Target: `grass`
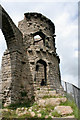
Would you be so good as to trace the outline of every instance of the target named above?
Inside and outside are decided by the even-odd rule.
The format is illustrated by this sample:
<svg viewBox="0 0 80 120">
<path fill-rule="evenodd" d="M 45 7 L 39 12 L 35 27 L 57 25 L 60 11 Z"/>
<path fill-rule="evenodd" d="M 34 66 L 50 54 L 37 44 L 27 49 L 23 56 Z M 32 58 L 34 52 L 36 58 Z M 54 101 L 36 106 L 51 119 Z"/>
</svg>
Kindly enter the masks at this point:
<svg viewBox="0 0 80 120">
<path fill-rule="evenodd" d="M 0 110 L 2 107 L 2 100 L 0 100 Z"/>
<path fill-rule="evenodd" d="M 57 111 L 54 111 L 52 114 L 52 116 L 57 117 L 61 117 L 61 113 L 60 115 Z"/>
<path fill-rule="evenodd" d="M 40 90 L 40 88 L 37 88 L 37 90 Z"/>
<path fill-rule="evenodd" d="M 3 112 L 2 115 L 3 116 L 6 118 L 27 118 L 25 117 L 30 118 L 31 118 L 31 117 L 30 113 L 22 115 L 23 116 L 19 116 L 17 115 L 15 110 L 14 109 L 12 113 L 10 110 L 7 112 Z"/>
<path fill-rule="evenodd" d="M 51 112 L 49 111 L 54 110 L 54 106 L 48 105 L 45 106 L 46 110 L 46 111 Z"/>
<path fill-rule="evenodd" d="M 44 97 L 43 95 L 43 99 L 52 98 L 63 98 L 63 96 L 59 96 L 61 95 L 57 96 L 53 95 L 55 96 L 47 95 L 45 95 Z"/>
<path fill-rule="evenodd" d="M 46 115 L 50 115 L 48 114 L 50 113 L 43 110 L 40 112 L 42 116 L 41 117 L 41 118 L 45 118 Z"/>
<path fill-rule="evenodd" d="M 78 120 L 80 120 L 80 109 L 78 112 Z"/>
<path fill-rule="evenodd" d="M 54 89 L 48 89 L 48 91 L 54 91 Z"/>
<path fill-rule="evenodd" d="M 30 114 L 26 114 L 24 115 L 23 115 L 17 118 L 31 118 L 31 115 Z"/>
<path fill-rule="evenodd" d="M 23 115 L 19 117 L 20 116 L 16 115 L 16 109 L 18 108 L 22 108 L 22 107 L 30 109 L 28 108 L 32 107 L 32 111 L 36 113 L 35 114 L 34 118 L 38 118 L 37 117 L 38 112 L 36 111 L 40 110 L 39 114 L 40 112 L 42 116 L 41 117 L 43 120 L 47 114 L 49 117 L 47 118 L 51 118 L 49 115 L 51 112 L 52 116 L 57 117 L 62 117 L 61 114 L 60 114 L 56 111 L 54 111 L 54 106 L 50 106 L 50 105 L 45 106 L 45 110 L 43 107 L 37 106 L 39 105 L 35 102 L 36 103 L 31 103 L 31 101 L 27 101 L 29 102 L 20 103 L 12 104 L 11 105 L 7 107 L 5 107 L 9 109 L 8 112 L 3 112 L 3 116 L 7 118 L 9 117 L 10 118 L 31 118 L 31 115 L 29 114 Z M 78 115 L 79 111 L 76 104 L 75 104 L 73 100 L 67 100 L 67 101 L 63 103 L 62 101 L 60 104 L 62 106 L 71 106 L 72 110 L 73 108 L 73 113 L 71 114 L 66 115 L 66 116 L 70 115 L 74 115 L 76 117 L 74 118 L 79 118 L 79 113 Z M 52 98 L 57 98 L 57 96 L 45 96 L 43 97 L 44 99 L 54 97 Z M 61 98 L 63 96 L 58 96 L 58 98 Z M 12 110 L 14 111 L 11 111 Z"/>
<path fill-rule="evenodd" d="M 12 104 L 6 107 L 2 107 L 5 108 L 15 110 L 15 109 L 25 107 L 31 107 L 32 105 L 32 104 L 29 100 L 29 102 L 20 103 Z"/>
<path fill-rule="evenodd" d="M 53 113 L 52 114 L 52 116 L 57 117 L 62 117 L 61 114 L 57 113 L 59 112 L 54 111 L 54 107 L 52 106 L 47 105 L 44 110 L 41 106 L 40 108 L 35 102 L 33 105 L 32 103 L 33 109 L 31 110 L 35 112 L 35 117 L 33 118 L 37 118 L 37 116 L 38 112 L 36 111 L 40 110 L 39 114 L 40 112 L 42 116 L 41 117 L 42 119 L 45 118 L 46 115 L 49 115 L 49 113 Z M 7 118 L 9 117 L 10 118 L 31 118 L 31 115 L 29 114 L 24 115 L 20 116 L 17 116 L 16 113 L 16 108 L 24 107 L 28 107 L 26 108 L 30 109 L 28 108 L 32 106 L 28 104 L 27 106 L 24 104 L 19 106 L 19 103 L 17 106 L 15 105 L 17 107 L 14 107 L 14 105 L 9 106 L 10 110 L 9 108 L 8 112 L 3 112 L 3 116 Z M 69 114 L 71 115 L 75 115 L 75 118 L 78 118 L 78 109 L 76 105 L 75 106 L 74 102 L 70 101 L 68 101 L 64 103 L 59 104 L 62 105 L 71 106 L 73 109 L 73 114 Z M 13 108 L 13 111 L 11 112 L 12 109 L 10 108 Z M 52 118 L 50 116 L 47 118 Z M 52 109 L 52 112 L 51 111 Z"/>
<path fill-rule="evenodd" d="M 53 98 L 56 96 L 53 96 L 49 95 L 51 96 L 46 95 L 42 97 L 44 98 L 42 99 Z"/>
<path fill-rule="evenodd" d="M 32 96 L 31 100 L 25 101 L 27 102 L 21 102 L 23 103 L 19 102 L 14 104 L 10 104 L 10 105 L 6 107 L 2 106 L 2 108 L 5 108 L 15 110 L 15 109 L 23 107 L 28 108 L 36 104 L 35 102 L 34 104 L 34 96 Z"/>
</svg>

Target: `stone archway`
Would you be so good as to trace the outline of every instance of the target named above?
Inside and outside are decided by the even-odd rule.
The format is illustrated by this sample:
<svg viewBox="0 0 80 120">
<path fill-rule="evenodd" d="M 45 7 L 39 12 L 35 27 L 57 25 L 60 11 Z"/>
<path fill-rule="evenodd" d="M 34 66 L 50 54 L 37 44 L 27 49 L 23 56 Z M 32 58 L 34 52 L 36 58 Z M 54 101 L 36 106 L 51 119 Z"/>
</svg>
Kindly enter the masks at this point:
<svg viewBox="0 0 80 120">
<path fill-rule="evenodd" d="M 7 46 L 7 50 L 4 55 L 4 60 L 2 60 L 2 90 L 3 88 L 2 95 L 2 101 L 4 106 L 8 105 L 12 103 L 20 102 L 20 99 L 22 99 L 22 94 L 20 93 L 25 92 L 26 92 L 26 96 L 26 100 L 31 99 L 33 98 L 31 97 L 35 95 L 34 94 L 33 86 L 30 85 L 30 82 L 32 83 L 33 82 L 32 80 L 32 76 L 30 72 L 30 66 L 29 66 L 27 57 L 25 57 L 26 55 L 25 49 L 26 49 L 23 44 L 23 34 L 21 32 L 16 26 L 10 17 L 7 13 L 2 7 L 1 5 L 0 7 L 0 28 L 2 31 L 5 38 L 5 39 Z M 29 73 L 29 74 L 25 72 L 26 70 L 24 69 L 28 69 Z M 28 90 L 30 91 L 30 94 L 28 94 L 29 92 L 27 92 Z M 25 95 L 23 99 L 24 101 L 25 99 Z M 24 78 L 24 84 L 23 81 L 23 77 Z M 25 84 L 26 80 L 27 82 L 27 84 Z M 30 81 L 29 82 L 28 80 L 30 79 Z M 6 60 L 6 64 L 5 62 Z M 7 87 L 4 87 L 5 86 Z"/>
<path fill-rule="evenodd" d="M 7 105 L 15 102 L 18 101 L 18 97 L 21 95 L 16 93 L 19 93 L 19 87 L 15 87 L 18 86 L 18 82 L 22 81 L 20 79 L 20 78 L 22 67 L 22 63 L 21 63 L 23 56 L 22 39 L 23 39 L 22 34 L 16 26 L 10 17 L 7 13 L 2 7 L 0 4 L 0 29 L 1 29 L 5 39 L 7 46 L 7 52 L 6 50 L 3 58 L 2 61 L 2 99 L 3 97 L 2 101 L 4 105 Z M 20 58 L 20 60 L 18 59 L 15 58 Z M 6 97 L 6 98 L 4 97 L 5 95 Z M 18 41 L 19 39 L 19 43 Z M 17 73 L 18 71 L 18 75 Z M 19 64 L 16 64 L 17 63 Z"/>
<path fill-rule="evenodd" d="M 43 86 L 47 84 L 47 65 L 45 61 L 41 59 L 37 61 L 36 66 L 36 76 L 35 81 L 36 79 L 36 84 L 39 85 Z"/>
</svg>

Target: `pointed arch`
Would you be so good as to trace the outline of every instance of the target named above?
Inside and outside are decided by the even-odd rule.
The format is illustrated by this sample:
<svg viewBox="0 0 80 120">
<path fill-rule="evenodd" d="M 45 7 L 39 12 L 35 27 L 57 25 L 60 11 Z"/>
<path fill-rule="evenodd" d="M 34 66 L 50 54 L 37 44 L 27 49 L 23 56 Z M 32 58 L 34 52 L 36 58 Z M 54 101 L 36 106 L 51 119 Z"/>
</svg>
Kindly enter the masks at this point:
<svg viewBox="0 0 80 120">
<path fill-rule="evenodd" d="M 19 97 L 20 97 L 20 94 L 14 93 L 16 92 L 15 91 L 16 89 L 15 82 L 17 86 L 18 86 L 18 82 L 16 81 L 19 81 L 20 83 L 21 79 L 22 64 L 21 62 L 23 58 L 24 60 L 23 47 L 23 38 L 22 34 L 16 26 L 10 17 L 7 13 L 2 7 L 1 5 L 0 8 L 0 28 L 2 31 L 5 38 L 6 43 L 7 45 L 7 49 L 9 49 L 5 52 L 4 56 L 4 60 L 2 60 L 2 86 L 3 91 L 6 91 L 5 94 L 6 95 L 3 95 L 3 97 L 6 96 L 6 99 L 3 98 L 2 101 L 5 106 L 6 103 L 9 104 L 15 101 L 16 102 L 18 102 L 18 99 L 17 101 L 16 96 Z M 6 81 L 5 80 L 6 87 L 4 87 L 4 82 L 6 74 L 7 74 Z M 5 90 L 10 89 L 9 92 L 8 96 L 6 93 L 8 91 Z M 18 92 L 19 90 L 19 86 L 17 89 L 17 92 L 20 93 Z M 19 71 L 18 76 L 17 73 L 16 75 L 17 71 Z M 6 65 L 4 61 L 6 61 L 7 64 Z M 8 72 L 10 74 L 8 77 Z M 11 84 L 7 84 L 8 82 Z M 7 69 L 6 70 L 5 68 L 9 68 Z M 21 58 L 19 59 L 16 58 Z M 4 70 L 5 69 L 5 72 L 4 71 Z M 8 81 L 12 81 L 10 82 Z M 3 93 L 5 92 L 1 93 L 3 94 Z M 7 101 L 8 99 L 8 103 Z M 16 64 L 17 63 L 19 64 Z"/>
<path fill-rule="evenodd" d="M 6 41 L 8 49 L 10 49 L 11 48 L 12 50 L 12 47 L 18 48 L 17 47 L 19 48 L 20 46 L 19 47 L 20 43 L 19 45 L 18 40 L 19 38 L 19 42 L 22 43 L 22 34 L 18 28 L 16 26 L 10 17 L 7 13 L 0 4 L 0 28 L 2 31 Z M 13 43 L 13 44 L 10 43 L 14 42 Z"/>
</svg>

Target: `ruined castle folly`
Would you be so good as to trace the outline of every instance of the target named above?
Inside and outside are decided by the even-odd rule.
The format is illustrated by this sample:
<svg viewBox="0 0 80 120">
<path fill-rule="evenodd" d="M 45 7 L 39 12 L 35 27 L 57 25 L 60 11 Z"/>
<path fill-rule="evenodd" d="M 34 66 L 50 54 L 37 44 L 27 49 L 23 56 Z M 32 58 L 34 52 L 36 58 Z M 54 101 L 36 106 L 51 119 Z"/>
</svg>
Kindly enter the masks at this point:
<svg viewBox="0 0 80 120">
<path fill-rule="evenodd" d="M 11 103 L 22 102 L 29 100 L 33 100 L 32 99 L 35 95 L 35 90 L 36 92 L 37 88 L 44 87 L 46 86 L 47 87 L 50 89 L 56 90 L 58 93 L 62 93 L 61 81 L 60 74 L 59 65 L 60 61 L 59 57 L 56 52 L 55 41 L 55 27 L 51 20 L 39 13 L 25 13 L 24 15 L 24 19 L 18 23 L 18 29 L 13 22 L 10 17 L 2 7 L 0 5 L 0 14 L 1 12 L 0 17 L 2 17 L 2 26 L 1 28 L 5 38 L 7 45 L 7 49 L 4 53 L 2 60 L 2 98 L 4 106 L 11 104 Z"/>
<path fill-rule="evenodd" d="M 50 88 L 54 88 L 55 90 L 60 91 L 60 77 L 59 64 L 60 60 L 59 57 L 56 52 L 55 43 L 55 27 L 53 23 L 52 23 L 50 19 L 46 18 L 46 17 L 39 13 L 25 13 L 24 16 L 24 20 L 23 20 L 18 23 L 18 27 L 21 32 L 22 32 L 23 36 L 23 42 L 26 49 L 26 54 L 29 62 L 30 70 L 30 71 L 32 75 L 33 83 L 36 87 L 45 86 L 50 86 Z"/>
</svg>

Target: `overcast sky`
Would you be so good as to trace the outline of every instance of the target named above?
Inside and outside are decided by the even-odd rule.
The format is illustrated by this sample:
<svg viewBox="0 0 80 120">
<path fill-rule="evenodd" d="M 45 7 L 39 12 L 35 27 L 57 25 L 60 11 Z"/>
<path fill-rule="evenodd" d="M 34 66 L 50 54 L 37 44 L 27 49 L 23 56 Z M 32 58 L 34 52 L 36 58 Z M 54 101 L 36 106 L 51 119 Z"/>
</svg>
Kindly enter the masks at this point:
<svg viewBox="0 0 80 120">
<path fill-rule="evenodd" d="M 70 2 L 63 0 L 64 2 L 51 2 L 51 0 L 46 0 L 46 2 L 20 2 L 20 0 L 16 0 L 16 2 L 9 2 L 7 1 L 12 1 L 10 0 L 6 0 L 7 2 L 3 2 L 5 1 L 3 0 L 1 2 L 1 4 L 8 13 L 16 25 L 18 26 L 18 21 L 22 20 L 24 17 L 24 13 L 29 12 L 37 12 L 41 13 L 47 17 L 52 20 L 52 21 L 55 25 L 56 42 L 57 52 L 60 58 L 60 63 L 61 79 L 65 81 L 69 82 L 77 86 L 78 86 L 78 0 L 72 0 L 75 2 Z M 3 35 L 1 31 L 0 32 L 0 62 L 1 64 L 1 59 L 4 51 L 6 48 L 6 43 Z M 61 0 L 57 0 L 60 1 L 62 1 Z"/>
</svg>

